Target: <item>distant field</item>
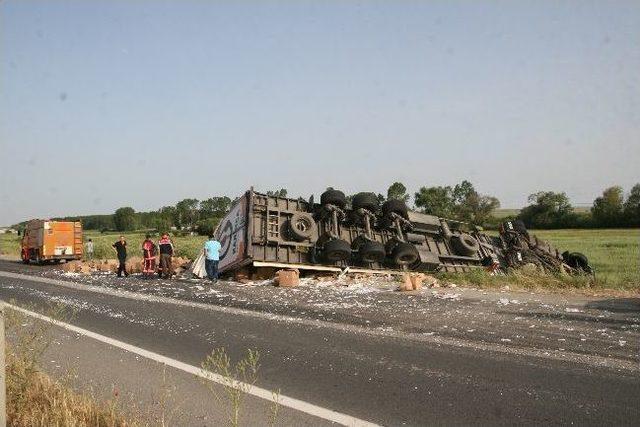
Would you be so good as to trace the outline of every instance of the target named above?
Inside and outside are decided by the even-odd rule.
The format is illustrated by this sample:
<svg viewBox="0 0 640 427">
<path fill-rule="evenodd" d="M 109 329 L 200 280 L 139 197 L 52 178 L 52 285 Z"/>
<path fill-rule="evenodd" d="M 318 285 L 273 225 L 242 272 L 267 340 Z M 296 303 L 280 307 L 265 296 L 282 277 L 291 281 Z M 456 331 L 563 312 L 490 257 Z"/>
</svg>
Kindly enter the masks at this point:
<svg viewBox="0 0 640 427">
<path fill-rule="evenodd" d="M 514 209 L 506 208 L 502 209 L 497 209 L 493 211 L 492 215 L 496 218 L 503 218 L 511 216 L 515 216 L 519 213 L 521 209 Z M 590 211 L 590 207 L 574 207 L 574 212 L 579 213 L 586 213 Z"/>
<path fill-rule="evenodd" d="M 584 253 L 589 259 L 596 272 L 596 276 L 600 285 L 608 287 L 627 287 L 640 288 L 640 229 L 587 229 L 583 230 L 531 230 L 531 232 L 548 241 L 561 250 Z"/>
<path fill-rule="evenodd" d="M 589 259 L 596 271 L 597 287 L 615 288 L 640 289 L 640 229 L 586 229 L 584 230 L 531 230 L 534 234 L 548 241 L 563 251 L 580 252 L 584 253 Z M 96 258 L 114 258 L 111 244 L 117 240 L 119 234 L 115 233 L 104 234 L 89 231 L 85 233 L 85 239 L 92 238 L 96 248 Z M 178 255 L 193 259 L 197 256 L 206 238 L 202 236 L 174 237 Z M 0 235 L 0 253 L 7 255 L 19 256 L 20 250 L 20 238 L 15 235 Z M 144 239 L 144 232 L 125 233 L 131 254 L 139 254 L 141 244 Z M 157 240 L 158 236 L 154 234 L 153 239 Z"/>
<path fill-rule="evenodd" d="M 119 237 L 120 233 L 107 233 L 103 234 L 96 231 L 87 231 L 84 233 L 85 241 L 90 238 L 93 240 L 95 249 L 95 257 L 100 258 L 114 258 L 115 255 L 111 246 Z M 195 236 L 175 237 L 171 236 L 176 248 L 177 255 L 194 259 L 198 254 L 206 240 L 206 236 Z M 7 255 L 20 256 L 20 237 L 15 235 L 3 234 L 0 237 L 0 253 Z M 145 232 L 132 232 L 124 234 L 128 244 L 128 250 L 130 255 L 141 255 L 141 246 L 145 236 Z M 160 237 L 156 234 L 151 237 L 156 242 Z"/>
<path fill-rule="evenodd" d="M 119 237 L 120 233 L 102 233 L 89 231 L 85 233 L 85 240 L 89 238 L 93 240 L 95 248 L 95 256 L 99 258 L 114 258 L 115 255 L 111 246 Z M 177 237 L 171 236 L 173 242 L 176 248 L 176 255 L 194 259 L 202 248 L 206 240 L 206 236 L 191 236 Z M 141 232 L 134 232 L 130 233 L 124 233 L 128 246 L 128 254 L 142 256 L 141 245 L 145 238 L 145 233 Z M 160 237 L 156 234 L 152 234 L 152 239 L 156 242 Z"/>
</svg>

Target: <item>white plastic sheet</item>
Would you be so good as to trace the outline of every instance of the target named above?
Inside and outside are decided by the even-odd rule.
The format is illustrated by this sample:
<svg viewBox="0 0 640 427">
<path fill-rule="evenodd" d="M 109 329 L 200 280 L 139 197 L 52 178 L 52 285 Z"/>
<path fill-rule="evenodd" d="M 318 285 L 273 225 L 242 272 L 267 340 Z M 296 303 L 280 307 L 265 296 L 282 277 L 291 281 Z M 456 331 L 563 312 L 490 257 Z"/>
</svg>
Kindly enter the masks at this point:
<svg viewBox="0 0 640 427">
<path fill-rule="evenodd" d="M 190 270 L 193 276 L 199 278 L 206 278 L 207 276 L 205 266 L 205 260 L 204 251 L 202 251 L 193 263 Z"/>
</svg>

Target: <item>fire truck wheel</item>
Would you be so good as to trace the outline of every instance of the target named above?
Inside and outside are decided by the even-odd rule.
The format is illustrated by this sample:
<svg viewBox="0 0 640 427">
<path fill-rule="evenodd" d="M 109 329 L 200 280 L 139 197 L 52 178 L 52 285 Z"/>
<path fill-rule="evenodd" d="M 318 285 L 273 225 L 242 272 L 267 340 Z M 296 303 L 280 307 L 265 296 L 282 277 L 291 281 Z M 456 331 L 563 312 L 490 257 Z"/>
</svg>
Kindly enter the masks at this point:
<svg viewBox="0 0 640 427">
<path fill-rule="evenodd" d="M 302 212 L 295 212 L 289 220 L 289 230 L 291 234 L 294 239 L 299 241 L 309 239 L 313 234 L 313 230 L 315 226 L 315 222 L 313 218 L 310 214 Z"/>
<path fill-rule="evenodd" d="M 391 257 L 394 264 L 400 266 L 404 266 L 414 264 L 419 258 L 419 254 L 415 246 L 409 243 L 401 242 L 392 250 Z"/>
<path fill-rule="evenodd" d="M 382 210 L 383 216 L 388 217 L 391 213 L 395 213 L 405 218 L 407 217 L 408 209 L 405 202 L 401 200 L 392 199 L 386 201 L 382 206 Z"/>
<path fill-rule="evenodd" d="M 320 200 L 322 205 L 325 205 L 329 204 L 337 206 L 340 208 L 344 208 L 346 205 L 346 198 L 345 194 L 341 191 L 337 190 L 328 190 L 322 193 Z"/>
<path fill-rule="evenodd" d="M 461 234 L 452 236 L 451 239 L 451 244 L 455 252 L 460 255 L 465 256 L 469 256 L 475 254 L 479 249 L 479 244 L 477 240 L 470 235 L 466 233 Z"/>
<path fill-rule="evenodd" d="M 362 192 L 357 194 L 353 197 L 352 204 L 352 209 L 357 210 L 362 208 L 375 213 L 378 209 L 379 205 L 377 197 L 374 193 L 366 192 Z"/>
<path fill-rule="evenodd" d="M 382 262 L 386 255 L 385 247 L 382 243 L 374 241 L 367 241 L 361 245 L 359 249 L 358 256 L 361 261 L 369 263 L 376 262 Z"/>
<path fill-rule="evenodd" d="M 349 258 L 351 254 L 351 248 L 349 243 L 343 240 L 339 239 L 331 240 L 324 245 L 324 256 L 326 260 L 333 262 L 341 261 L 345 260 Z"/>
</svg>

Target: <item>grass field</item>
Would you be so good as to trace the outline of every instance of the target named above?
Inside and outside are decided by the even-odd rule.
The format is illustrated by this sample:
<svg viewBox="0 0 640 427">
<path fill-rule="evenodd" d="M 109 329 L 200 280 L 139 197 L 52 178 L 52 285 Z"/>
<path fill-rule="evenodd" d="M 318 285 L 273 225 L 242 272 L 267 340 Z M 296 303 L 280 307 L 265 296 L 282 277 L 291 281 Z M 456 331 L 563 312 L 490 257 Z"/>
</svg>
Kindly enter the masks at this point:
<svg viewBox="0 0 640 427">
<path fill-rule="evenodd" d="M 173 242 L 178 256 L 186 257 L 191 259 L 195 259 L 203 247 L 206 237 L 204 236 L 170 236 Z M 103 234 L 98 232 L 88 231 L 85 234 L 85 240 L 90 238 L 93 240 L 95 249 L 95 257 L 100 258 L 115 258 L 115 254 L 111 246 L 114 242 L 118 240 L 120 233 L 107 233 Z M 141 245 L 145 238 L 145 232 L 124 233 L 128 248 L 128 254 L 133 255 L 142 256 Z M 152 240 L 156 243 L 160 236 L 152 233 Z"/>
<path fill-rule="evenodd" d="M 581 252 L 587 256 L 596 271 L 596 282 L 592 283 L 579 278 L 574 280 L 563 279 L 559 285 L 552 281 L 544 281 L 548 286 L 613 288 L 618 289 L 640 289 L 640 229 L 587 229 L 583 230 L 545 230 L 531 231 L 536 235 L 548 241 L 562 251 Z M 117 240 L 119 234 L 115 233 L 102 234 L 97 232 L 85 232 L 85 239 L 92 238 L 95 244 L 95 257 L 100 258 L 114 258 L 111 244 Z M 184 256 L 192 259 L 196 257 L 206 239 L 204 236 L 173 237 L 178 256 Z M 20 249 L 20 238 L 15 235 L 0 235 L 0 253 L 19 257 Z M 129 248 L 129 253 L 137 255 L 141 244 L 144 239 L 144 232 L 125 233 Z M 496 285 L 496 280 L 489 279 L 485 282 L 482 275 L 471 282 L 478 285 Z M 158 236 L 154 235 L 152 239 L 157 240 Z M 535 279 L 540 282 L 540 278 Z"/>
<path fill-rule="evenodd" d="M 86 242 L 90 237 L 94 243 L 95 258 L 115 258 L 115 254 L 111 246 L 114 242 L 118 240 L 121 233 L 102 233 L 95 231 L 85 231 L 84 236 Z M 193 259 L 197 256 L 203 245 L 206 240 L 206 236 L 171 236 L 176 249 L 177 255 Z M 0 254 L 20 256 L 20 237 L 15 235 L 3 234 L 0 237 Z M 145 238 L 145 232 L 130 232 L 124 234 L 127 241 L 129 255 L 134 255 L 141 256 L 141 245 Z M 157 241 L 160 236 L 152 233 L 152 240 Z"/>
<path fill-rule="evenodd" d="M 640 288 L 640 229 L 587 229 L 583 230 L 537 230 L 532 231 L 537 236 L 548 241 L 559 249 L 584 253 L 589 259 L 596 272 L 596 277 L 599 285 L 606 287 Z"/>
<path fill-rule="evenodd" d="M 492 211 L 492 216 L 499 219 L 509 217 L 513 217 L 517 216 L 521 209 L 513 208 L 500 208 Z M 588 207 L 574 207 L 574 213 L 588 213 L 591 209 Z"/>
</svg>

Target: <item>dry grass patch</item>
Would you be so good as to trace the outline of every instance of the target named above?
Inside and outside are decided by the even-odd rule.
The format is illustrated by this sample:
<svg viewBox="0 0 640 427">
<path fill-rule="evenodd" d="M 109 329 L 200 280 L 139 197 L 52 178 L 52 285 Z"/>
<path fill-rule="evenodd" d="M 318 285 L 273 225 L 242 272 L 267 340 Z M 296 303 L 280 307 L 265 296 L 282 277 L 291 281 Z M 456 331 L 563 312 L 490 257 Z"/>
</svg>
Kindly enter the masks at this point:
<svg viewBox="0 0 640 427">
<path fill-rule="evenodd" d="M 51 341 L 48 332 L 51 326 L 44 322 L 36 322 L 22 314 L 5 308 L 6 340 L 6 349 L 7 426 L 49 426 L 82 427 L 86 426 L 113 427 L 138 426 L 143 424 L 128 419 L 118 411 L 117 396 L 109 402 L 102 403 L 85 394 L 76 393 L 67 385 L 53 380 L 39 369 L 38 362 Z M 69 315 L 62 306 L 49 309 L 48 316 L 64 321 L 68 319 Z"/>
</svg>

